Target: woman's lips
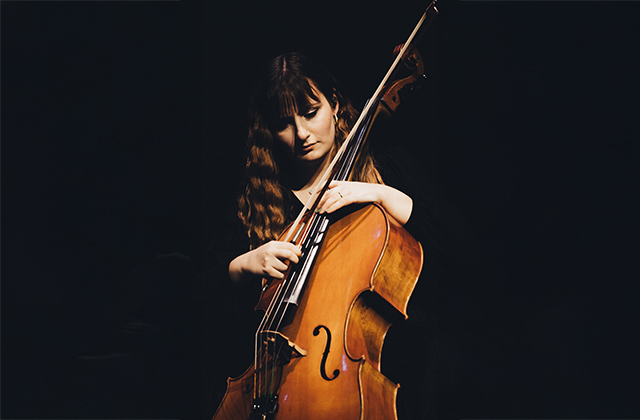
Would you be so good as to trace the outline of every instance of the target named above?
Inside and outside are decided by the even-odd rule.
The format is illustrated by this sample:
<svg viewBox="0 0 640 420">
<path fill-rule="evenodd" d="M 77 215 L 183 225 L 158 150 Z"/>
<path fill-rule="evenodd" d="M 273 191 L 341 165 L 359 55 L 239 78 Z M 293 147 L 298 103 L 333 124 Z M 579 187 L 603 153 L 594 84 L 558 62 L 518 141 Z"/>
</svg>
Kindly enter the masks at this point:
<svg viewBox="0 0 640 420">
<path fill-rule="evenodd" d="M 305 145 L 302 145 L 300 149 L 300 152 L 304 154 L 307 153 L 312 150 L 314 146 L 317 143 L 314 143 L 316 142 Z"/>
</svg>

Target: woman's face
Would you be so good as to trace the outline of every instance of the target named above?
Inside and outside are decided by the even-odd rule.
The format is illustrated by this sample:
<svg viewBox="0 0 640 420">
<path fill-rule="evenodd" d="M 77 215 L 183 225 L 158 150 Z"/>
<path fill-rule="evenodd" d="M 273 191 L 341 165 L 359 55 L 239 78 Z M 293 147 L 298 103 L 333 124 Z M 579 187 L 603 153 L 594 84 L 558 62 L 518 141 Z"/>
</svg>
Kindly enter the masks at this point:
<svg viewBox="0 0 640 420">
<path fill-rule="evenodd" d="M 273 124 L 275 138 L 284 148 L 288 156 L 297 163 L 307 165 L 321 163 L 331 150 L 334 144 L 335 132 L 334 116 L 338 111 L 338 105 L 332 107 L 326 97 L 321 93 L 314 89 L 314 93 L 319 97 L 317 101 L 310 98 L 310 108 L 299 109 L 295 115 L 288 116 L 277 119 Z"/>
</svg>

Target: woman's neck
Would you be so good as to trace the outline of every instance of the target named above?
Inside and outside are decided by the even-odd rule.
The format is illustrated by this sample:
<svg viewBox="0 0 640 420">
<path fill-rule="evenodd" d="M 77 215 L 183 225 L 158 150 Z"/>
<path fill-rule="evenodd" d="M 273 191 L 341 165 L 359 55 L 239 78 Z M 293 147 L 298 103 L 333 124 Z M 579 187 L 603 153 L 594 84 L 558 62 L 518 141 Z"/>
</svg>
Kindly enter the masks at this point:
<svg viewBox="0 0 640 420">
<path fill-rule="evenodd" d="M 308 197 L 318 188 L 323 187 L 317 183 L 319 183 L 323 175 L 331 163 L 331 154 L 327 154 L 319 164 L 315 165 L 297 165 L 297 168 L 299 177 L 298 182 L 292 190 L 294 193 L 303 203 L 307 201 Z"/>
</svg>

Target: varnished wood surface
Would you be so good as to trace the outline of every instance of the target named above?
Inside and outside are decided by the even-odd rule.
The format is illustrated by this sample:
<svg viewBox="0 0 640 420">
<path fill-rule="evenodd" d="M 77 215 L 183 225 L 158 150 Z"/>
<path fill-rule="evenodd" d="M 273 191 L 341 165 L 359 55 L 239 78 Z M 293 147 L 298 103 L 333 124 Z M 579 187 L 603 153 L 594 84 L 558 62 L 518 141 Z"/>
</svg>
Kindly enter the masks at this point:
<svg viewBox="0 0 640 420">
<path fill-rule="evenodd" d="M 419 275 L 422 261 L 422 247 L 377 205 L 368 205 L 341 218 L 331 225 L 292 322 L 278 331 L 307 352 L 306 356 L 295 358 L 283 367 L 279 395 L 279 410 L 275 419 L 317 419 L 338 418 L 342 420 L 375 419 L 396 419 L 395 398 L 398 386 L 380 374 L 380 357 L 385 335 L 393 320 L 406 316 L 406 305 Z M 229 381 L 229 387 L 214 420 L 247 420 L 253 396 L 252 367 L 242 377 Z M 321 370 L 327 337 L 327 329 L 331 335 L 331 345 L 325 364 L 326 374 L 332 379 L 335 369 L 340 373 L 332 380 L 323 379 Z M 267 290 L 262 299 L 271 298 L 273 293 Z M 312 333 L 317 326 L 322 326 L 317 336 Z M 267 306 L 265 301 L 258 306 Z"/>
</svg>

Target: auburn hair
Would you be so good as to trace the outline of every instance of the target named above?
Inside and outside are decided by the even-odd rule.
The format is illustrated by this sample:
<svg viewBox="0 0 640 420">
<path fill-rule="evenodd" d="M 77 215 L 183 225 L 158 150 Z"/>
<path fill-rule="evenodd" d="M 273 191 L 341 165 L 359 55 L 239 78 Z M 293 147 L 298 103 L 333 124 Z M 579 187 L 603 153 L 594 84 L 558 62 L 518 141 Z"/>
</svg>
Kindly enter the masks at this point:
<svg viewBox="0 0 640 420">
<path fill-rule="evenodd" d="M 342 95 L 336 80 L 321 64 L 298 53 L 294 52 L 281 55 L 270 61 L 262 70 L 249 103 L 249 125 L 246 148 L 247 156 L 245 171 L 245 186 L 238 198 L 238 215 L 244 226 L 253 249 L 281 235 L 286 219 L 284 206 L 283 189 L 292 183 L 288 182 L 296 174 L 292 163 L 274 141 L 274 132 L 270 125 L 273 120 L 296 113 L 300 109 L 309 108 L 311 100 L 319 100 L 317 93 L 321 93 L 330 103 L 332 107 L 339 105 L 336 125 L 334 153 L 344 141 L 357 118 L 358 113 L 348 99 Z M 374 183 L 383 183 L 369 152 L 363 149 L 349 180 Z"/>
</svg>

